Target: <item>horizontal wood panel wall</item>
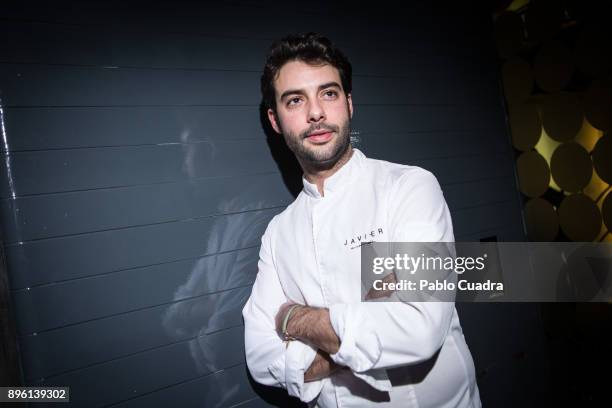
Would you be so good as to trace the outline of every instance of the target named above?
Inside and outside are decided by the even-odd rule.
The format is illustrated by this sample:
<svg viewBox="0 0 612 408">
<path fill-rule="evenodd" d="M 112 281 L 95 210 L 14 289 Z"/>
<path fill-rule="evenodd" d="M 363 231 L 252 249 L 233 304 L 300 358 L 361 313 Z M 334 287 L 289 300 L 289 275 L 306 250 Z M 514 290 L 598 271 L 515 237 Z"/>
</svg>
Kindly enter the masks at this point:
<svg viewBox="0 0 612 408">
<path fill-rule="evenodd" d="M 244 363 L 241 311 L 255 276 L 259 241 L 268 221 L 292 201 L 259 119 L 259 77 L 270 41 L 291 32 L 320 31 L 342 46 L 354 65 L 355 145 L 371 157 L 426 167 L 438 177 L 451 210 L 457 240 L 477 240 L 494 235 L 501 241 L 523 240 L 523 228 L 492 43 L 488 10 L 414 5 L 401 13 L 353 9 L 340 3 L 312 2 L 291 8 L 284 2 L 224 2 L 183 7 L 125 6 L 120 3 L 56 3 L 35 7 L 11 3 L 0 11 L 0 92 L 2 112 L 3 160 L 0 181 L 0 216 L 25 384 L 69 385 L 74 406 L 167 406 L 181 400 L 180 406 L 267 406 L 249 380 Z M 464 314 L 467 339 L 480 336 L 480 309 L 473 308 Z M 490 366 L 505 360 L 488 358 L 486 343 L 472 348 L 478 367 Z"/>
</svg>

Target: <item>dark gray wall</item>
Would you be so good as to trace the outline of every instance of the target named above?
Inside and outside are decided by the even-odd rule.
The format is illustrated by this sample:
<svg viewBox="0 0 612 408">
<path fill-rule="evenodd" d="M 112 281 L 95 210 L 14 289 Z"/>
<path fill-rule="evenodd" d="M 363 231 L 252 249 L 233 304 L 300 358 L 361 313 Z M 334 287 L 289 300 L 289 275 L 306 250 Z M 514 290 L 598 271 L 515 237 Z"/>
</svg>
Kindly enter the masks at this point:
<svg viewBox="0 0 612 408">
<path fill-rule="evenodd" d="M 255 276 L 259 240 L 269 219 L 293 200 L 289 187 L 300 181 L 286 171 L 278 138 L 269 140 L 260 122 L 259 76 L 270 41 L 291 32 L 320 31 L 344 49 L 354 65 L 355 144 L 371 157 L 423 166 L 438 176 L 451 210 L 457 240 L 477 240 L 493 236 L 502 241 L 523 240 L 523 228 L 492 43 L 489 10 L 418 5 L 401 12 L 383 8 L 357 10 L 315 1 L 289 7 L 286 2 L 224 2 L 188 6 L 172 2 L 161 8 L 113 3 L 38 6 L 11 4 L 0 10 L 0 84 L 2 115 L 3 159 L 0 188 L 0 217 L 25 384 L 71 385 L 74 406 L 119 406 L 261 406 L 269 391 L 251 388 L 244 364 L 241 311 Z M 540 393 L 538 381 L 546 379 L 537 309 L 531 306 L 489 305 L 460 305 L 463 325 L 477 365 L 483 401 L 492 407 L 526 405 Z"/>
</svg>

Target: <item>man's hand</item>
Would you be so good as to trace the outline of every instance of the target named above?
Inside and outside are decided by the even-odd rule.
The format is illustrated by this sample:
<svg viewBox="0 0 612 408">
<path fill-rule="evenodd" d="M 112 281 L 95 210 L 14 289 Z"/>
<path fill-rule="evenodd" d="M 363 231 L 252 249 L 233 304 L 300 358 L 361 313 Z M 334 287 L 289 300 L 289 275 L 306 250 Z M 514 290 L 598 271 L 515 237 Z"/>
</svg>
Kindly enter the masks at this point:
<svg viewBox="0 0 612 408">
<path fill-rule="evenodd" d="M 317 354 L 314 360 L 310 366 L 304 374 L 304 382 L 315 381 L 329 376 L 335 371 L 341 367 L 332 361 L 329 355 L 323 351 L 317 349 Z"/>
<path fill-rule="evenodd" d="M 377 299 L 385 297 L 390 297 L 396 290 L 388 290 L 390 289 L 382 290 L 376 290 L 372 287 L 365 296 L 365 300 Z M 396 277 L 394 272 L 391 272 L 382 279 L 382 283 L 396 283 Z"/>
</svg>

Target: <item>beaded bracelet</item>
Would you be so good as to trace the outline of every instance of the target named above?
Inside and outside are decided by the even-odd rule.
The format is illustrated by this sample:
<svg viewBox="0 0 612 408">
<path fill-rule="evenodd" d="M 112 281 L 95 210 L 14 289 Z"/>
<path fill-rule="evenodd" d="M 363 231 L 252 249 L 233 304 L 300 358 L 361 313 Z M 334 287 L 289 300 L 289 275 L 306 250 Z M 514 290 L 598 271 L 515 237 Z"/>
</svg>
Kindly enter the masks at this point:
<svg viewBox="0 0 612 408">
<path fill-rule="evenodd" d="M 283 320 L 281 329 L 284 341 L 289 341 L 294 340 L 296 339 L 287 332 L 287 327 L 290 316 L 294 309 L 295 309 L 301 305 L 295 305 L 291 306 L 286 313 Z"/>
</svg>

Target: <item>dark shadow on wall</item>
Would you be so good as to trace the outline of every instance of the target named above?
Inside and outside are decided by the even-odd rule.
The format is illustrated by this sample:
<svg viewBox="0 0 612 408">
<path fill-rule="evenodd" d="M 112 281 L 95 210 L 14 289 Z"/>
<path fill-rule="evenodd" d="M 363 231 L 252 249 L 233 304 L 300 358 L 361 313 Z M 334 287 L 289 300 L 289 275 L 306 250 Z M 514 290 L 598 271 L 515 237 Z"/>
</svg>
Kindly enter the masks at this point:
<svg viewBox="0 0 612 408">
<path fill-rule="evenodd" d="M 261 126 L 266 136 L 266 140 L 273 158 L 277 165 L 286 187 L 294 197 L 297 197 L 302 188 L 302 171 L 294 155 L 287 146 L 282 135 L 275 132 L 271 125 L 267 116 L 267 107 L 261 102 L 259 109 Z M 263 385 L 256 382 L 245 367 L 251 387 L 262 400 L 274 406 L 281 407 L 288 407 L 303 408 L 307 406 L 296 398 L 289 396 L 286 390 L 270 386 Z"/>
<path fill-rule="evenodd" d="M 294 155 L 287 146 L 282 135 L 276 133 L 272 127 L 267 116 L 267 108 L 262 102 L 259 109 L 260 115 L 260 123 L 265 134 L 270 151 L 278 167 L 284 182 L 291 194 L 295 197 L 297 197 L 302 188 L 302 171 Z"/>
<path fill-rule="evenodd" d="M 252 388 L 260 398 L 269 404 L 277 407 L 298 408 L 305 408 L 307 405 L 303 403 L 298 399 L 288 395 L 286 390 L 279 388 L 260 384 L 255 381 L 247 370 L 248 379 Z"/>
<path fill-rule="evenodd" d="M 9 286 L 9 282 L 4 248 L 0 240 L 0 386 L 23 386 L 23 376 L 21 372 L 21 366 L 17 336 L 16 324 L 13 312 Z"/>
<path fill-rule="evenodd" d="M 267 108 L 263 102 L 261 102 L 259 108 L 261 126 L 266 136 L 266 140 L 272 156 L 276 163 L 285 185 L 293 197 L 297 197 L 302 189 L 302 171 L 293 153 L 287 146 L 282 135 L 275 132 L 270 123 L 267 114 Z M 253 389 L 261 399 L 274 406 L 281 407 L 287 407 L 303 408 L 307 405 L 302 403 L 299 399 L 292 397 L 287 394 L 286 390 L 257 383 L 250 374 L 247 368 L 248 379 Z"/>
</svg>

